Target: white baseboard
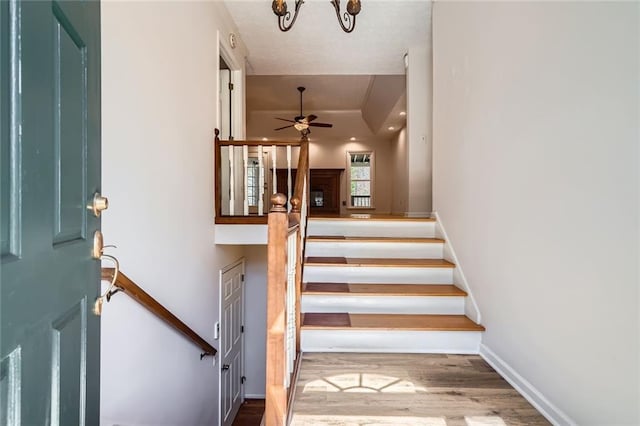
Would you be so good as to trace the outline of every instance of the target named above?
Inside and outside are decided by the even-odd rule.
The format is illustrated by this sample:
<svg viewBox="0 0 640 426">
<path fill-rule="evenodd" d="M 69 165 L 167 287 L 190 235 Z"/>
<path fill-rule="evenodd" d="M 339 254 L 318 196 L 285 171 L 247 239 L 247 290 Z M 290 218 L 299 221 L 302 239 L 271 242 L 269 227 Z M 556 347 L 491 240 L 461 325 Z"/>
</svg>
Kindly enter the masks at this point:
<svg viewBox="0 0 640 426">
<path fill-rule="evenodd" d="M 429 218 L 433 217 L 433 216 L 432 212 L 404 212 L 404 216 L 406 217 L 415 218 Z"/>
<path fill-rule="evenodd" d="M 246 394 L 244 395 L 245 399 L 265 399 L 267 395 L 263 394 Z"/>
<path fill-rule="evenodd" d="M 450 240 L 440 217 L 436 211 L 433 216 L 436 218 L 436 236 L 445 239 L 444 258 L 450 261 L 456 265 L 453 274 L 455 284 L 459 284 L 468 294 L 468 299 L 471 303 L 467 305 L 465 312 L 474 322 L 480 324 L 482 319 L 479 307 L 476 301 L 471 288 L 465 276 L 460 263 L 453 247 L 452 241 Z"/>
<path fill-rule="evenodd" d="M 574 426 L 578 423 L 575 422 L 550 401 L 538 390 L 496 354 L 484 344 L 480 344 L 480 355 L 510 384 L 526 399 L 551 423 L 555 425 L 563 425 Z"/>
</svg>

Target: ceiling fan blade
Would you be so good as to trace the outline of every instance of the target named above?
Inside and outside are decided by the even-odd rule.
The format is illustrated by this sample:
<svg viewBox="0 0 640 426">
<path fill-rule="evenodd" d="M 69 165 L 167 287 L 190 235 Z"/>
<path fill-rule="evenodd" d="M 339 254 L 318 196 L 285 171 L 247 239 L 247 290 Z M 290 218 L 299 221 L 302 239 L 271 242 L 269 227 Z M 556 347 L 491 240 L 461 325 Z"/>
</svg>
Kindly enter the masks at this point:
<svg viewBox="0 0 640 426">
<path fill-rule="evenodd" d="M 311 122 L 318 118 L 316 115 L 312 114 L 311 114 L 306 117 L 307 121 L 307 122 Z"/>
<path fill-rule="evenodd" d="M 275 117 L 275 119 L 287 122 L 293 123 L 297 122 L 296 121 L 288 119 L 286 119 Z"/>
<path fill-rule="evenodd" d="M 326 123 L 310 123 L 307 125 L 315 127 L 319 127 L 332 128 L 333 126 L 332 124 Z"/>
<path fill-rule="evenodd" d="M 294 125 L 290 125 L 286 126 L 274 129 L 274 131 L 282 130 L 287 128 L 294 127 Z"/>
</svg>

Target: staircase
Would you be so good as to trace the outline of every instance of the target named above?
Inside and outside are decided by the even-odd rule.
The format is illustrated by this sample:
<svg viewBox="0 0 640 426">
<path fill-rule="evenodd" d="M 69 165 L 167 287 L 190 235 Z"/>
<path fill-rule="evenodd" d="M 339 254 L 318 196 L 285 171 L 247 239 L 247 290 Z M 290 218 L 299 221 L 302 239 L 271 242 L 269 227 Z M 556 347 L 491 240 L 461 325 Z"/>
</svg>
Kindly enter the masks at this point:
<svg viewBox="0 0 640 426">
<path fill-rule="evenodd" d="M 436 237 L 436 220 L 429 218 L 405 218 L 361 215 L 357 217 L 308 218 L 301 306 L 302 317 L 301 334 L 301 351 L 306 352 L 390 352 L 413 353 L 478 353 L 483 328 L 464 315 L 468 294 L 453 284 L 455 265 L 444 259 L 444 240 Z"/>
</svg>

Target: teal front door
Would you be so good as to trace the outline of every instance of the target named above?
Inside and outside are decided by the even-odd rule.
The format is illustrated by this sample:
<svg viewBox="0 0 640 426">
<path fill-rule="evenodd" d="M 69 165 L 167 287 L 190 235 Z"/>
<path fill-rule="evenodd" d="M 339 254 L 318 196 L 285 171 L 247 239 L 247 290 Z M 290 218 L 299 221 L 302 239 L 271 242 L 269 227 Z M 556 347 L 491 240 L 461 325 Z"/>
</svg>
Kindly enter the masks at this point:
<svg viewBox="0 0 640 426">
<path fill-rule="evenodd" d="M 1 70 L 0 234 L 1 240 L 0 300 L 1 333 L 0 337 L 1 383 L 0 425 L 99 425 L 100 321 L 92 312 L 93 303 L 99 291 L 99 261 L 91 257 L 94 234 L 100 227 L 100 220 L 90 208 L 95 194 L 100 192 L 100 6 L 98 2 L 0 0 Z"/>
</svg>

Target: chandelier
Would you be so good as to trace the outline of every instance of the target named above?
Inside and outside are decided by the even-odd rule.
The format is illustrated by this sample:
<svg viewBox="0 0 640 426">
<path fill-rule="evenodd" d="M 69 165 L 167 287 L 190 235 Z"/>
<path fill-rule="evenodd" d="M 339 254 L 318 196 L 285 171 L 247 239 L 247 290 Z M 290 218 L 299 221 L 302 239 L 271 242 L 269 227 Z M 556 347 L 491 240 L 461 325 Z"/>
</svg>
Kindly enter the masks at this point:
<svg viewBox="0 0 640 426">
<path fill-rule="evenodd" d="M 279 29 L 284 32 L 289 31 L 295 23 L 301 7 L 304 2 L 303 0 L 296 0 L 293 14 L 288 10 L 286 0 L 273 0 L 272 5 L 272 10 L 277 17 Z M 356 15 L 361 11 L 361 4 L 360 0 L 347 0 L 346 12 L 341 15 L 340 10 L 340 0 L 329 0 L 335 10 L 340 26 L 346 33 L 350 33 L 354 30 L 356 22 Z"/>
</svg>

